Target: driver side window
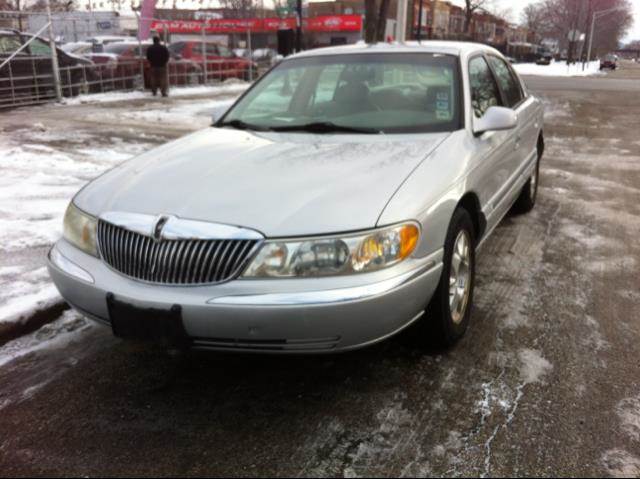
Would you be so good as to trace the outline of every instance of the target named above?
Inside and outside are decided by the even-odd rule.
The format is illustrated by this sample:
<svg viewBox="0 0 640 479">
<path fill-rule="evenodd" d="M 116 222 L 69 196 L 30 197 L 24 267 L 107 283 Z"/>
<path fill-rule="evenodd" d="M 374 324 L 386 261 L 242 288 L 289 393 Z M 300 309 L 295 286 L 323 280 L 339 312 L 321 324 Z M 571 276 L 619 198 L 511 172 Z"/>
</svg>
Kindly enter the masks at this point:
<svg viewBox="0 0 640 479">
<path fill-rule="evenodd" d="M 484 57 L 479 56 L 471 59 L 469 63 L 469 76 L 471 92 L 471 99 L 472 105 L 476 118 L 482 117 L 488 108 L 492 106 L 501 106 L 500 94 L 494 78 Z"/>
</svg>

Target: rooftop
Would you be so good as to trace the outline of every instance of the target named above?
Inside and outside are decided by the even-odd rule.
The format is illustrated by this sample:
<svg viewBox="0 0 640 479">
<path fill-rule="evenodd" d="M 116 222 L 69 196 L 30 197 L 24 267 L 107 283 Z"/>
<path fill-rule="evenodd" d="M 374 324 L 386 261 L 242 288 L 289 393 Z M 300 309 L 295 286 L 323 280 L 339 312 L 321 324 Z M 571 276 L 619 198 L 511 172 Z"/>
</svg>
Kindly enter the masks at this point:
<svg viewBox="0 0 640 479">
<path fill-rule="evenodd" d="M 385 43 L 367 44 L 361 41 L 355 44 L 349 45 L 322 48 L 304 51 L 294 55 L 288 58 L 296 58 L 321 55 L 334 55 L 360 53 L 389 53 L 393 52 L 410 53 L 424 52 L 431 53 L 439 53 L 458 56 L 462 55 L 466 55 L 479 50 L 498 52 L 491 47 L 478 43 L 454 41 L 440 41 L 426 40 L 421 42 L 412 41 L 403 43 Z"/>
</svg>

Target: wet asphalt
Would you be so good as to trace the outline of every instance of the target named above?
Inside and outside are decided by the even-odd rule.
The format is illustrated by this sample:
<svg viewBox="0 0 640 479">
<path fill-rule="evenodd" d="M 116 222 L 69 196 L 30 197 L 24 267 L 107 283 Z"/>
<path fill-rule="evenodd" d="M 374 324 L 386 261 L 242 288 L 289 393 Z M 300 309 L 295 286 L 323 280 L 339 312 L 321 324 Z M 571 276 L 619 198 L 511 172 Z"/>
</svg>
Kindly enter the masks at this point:
<svg viewBox="0 0 640 479">
<path fill-rule="evenodd" d="M 265 476 L 640 476 L 640 134 L 640 69 L 631 65 L 604 78 L 559 80 L 538 77 L 527 79 L 532 90 L 543 97 L 548 113 L 545 122 L 546 149 L 541 168 L 538 204 L 529 215 L 506 217 L 478 256 L 475 303 L 469 332 L 453 349 L 442 351 L 417 336 L 413 330 L 363 351 L 331 356 L 282 357 L 191 352 L 174 354 L 116 340 L 107 329 L 78 320 L 68 328 L 77 328 L 70 342 L 26 355 L 0 367 L 0 475 Z M 636 84 L 621 90 L 619 80 Z"/>
</svg>

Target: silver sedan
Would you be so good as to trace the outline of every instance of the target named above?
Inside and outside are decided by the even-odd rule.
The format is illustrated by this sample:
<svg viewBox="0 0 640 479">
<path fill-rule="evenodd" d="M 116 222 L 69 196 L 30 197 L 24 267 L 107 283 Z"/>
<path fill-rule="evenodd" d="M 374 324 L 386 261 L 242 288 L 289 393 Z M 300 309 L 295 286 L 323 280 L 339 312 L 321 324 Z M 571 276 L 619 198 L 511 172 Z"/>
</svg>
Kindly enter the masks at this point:
<svg viewBox="0 0 640 479">
<path fill-rule="evenodd" d="M 376 343 L 419 321 L 416 331 L 450 346 L 464 334 L 470 318 L 474 287 L 475 253 L 510 208 L 525 212 L 535 206 L 539 162 L 543 151 L 542 108 L 498 50 L 471 43 L 429 42 L 421 44 L 361 45 L 314 50 L 289 57 L 259 80 L 208 128 L 138 156 L 92 181 L 73 198 L 64 219 L 64 235 L 49 253 L 49 271 L 62 296 L 78 311 L 110 326 L 116 336 L 176 342 L 186 346 L 224 350 L 291 352 L 343 351 Z"/>
</svg>

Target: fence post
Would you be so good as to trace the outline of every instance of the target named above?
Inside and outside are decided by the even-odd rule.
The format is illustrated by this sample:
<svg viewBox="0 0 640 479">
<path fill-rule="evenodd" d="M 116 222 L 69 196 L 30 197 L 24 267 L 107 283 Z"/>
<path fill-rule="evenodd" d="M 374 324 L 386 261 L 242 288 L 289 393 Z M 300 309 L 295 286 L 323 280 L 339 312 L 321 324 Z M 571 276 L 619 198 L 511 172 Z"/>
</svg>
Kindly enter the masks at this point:
<svg viewBox="0 0 640 479">
<path fill-rule="evenodd" d="M 141 84 L 141 90 L 143 91 L 145 90 L 144 71 L 144 61 L 142 49 L 142 45 L 140 37 L 140 31 L 141 17 L 137 15 L 138 27 L 138 33 L 137 37 L 138 43 L 138 48 L 140 57 L 136 56 L 138 60 L 140 66 Z"/>
<path fill-rule="evenodd" d="M 55 92 L 57 101 L 62 101 L 62 95 L 60 74 L 57 54 L 57 50 L 55 42 L 50 4 L 50 0 L 46 0 L 46 9 L 49 25 L 49 39 L 51 54 L 52 69 Z"/>
<path fill-rule="evenodd" d="M 206 40 L 206 36 L 205 25 L 203 22 L 202 31 L 202 42 L 203 64 L 203 72 L 204 70 L 203 82 L 206 86 L 207 80 L 207 59 Z"/>
<path fill-rule="evenodd" d="M 251 34 L 250 28 L 248 28 L 247 31 L 247 40 L 248 58 L 249 62 L 248 73 L 248 77 L 249 83 L 253 81 L 252 57 L 252 53 Z"/>
</svg>

